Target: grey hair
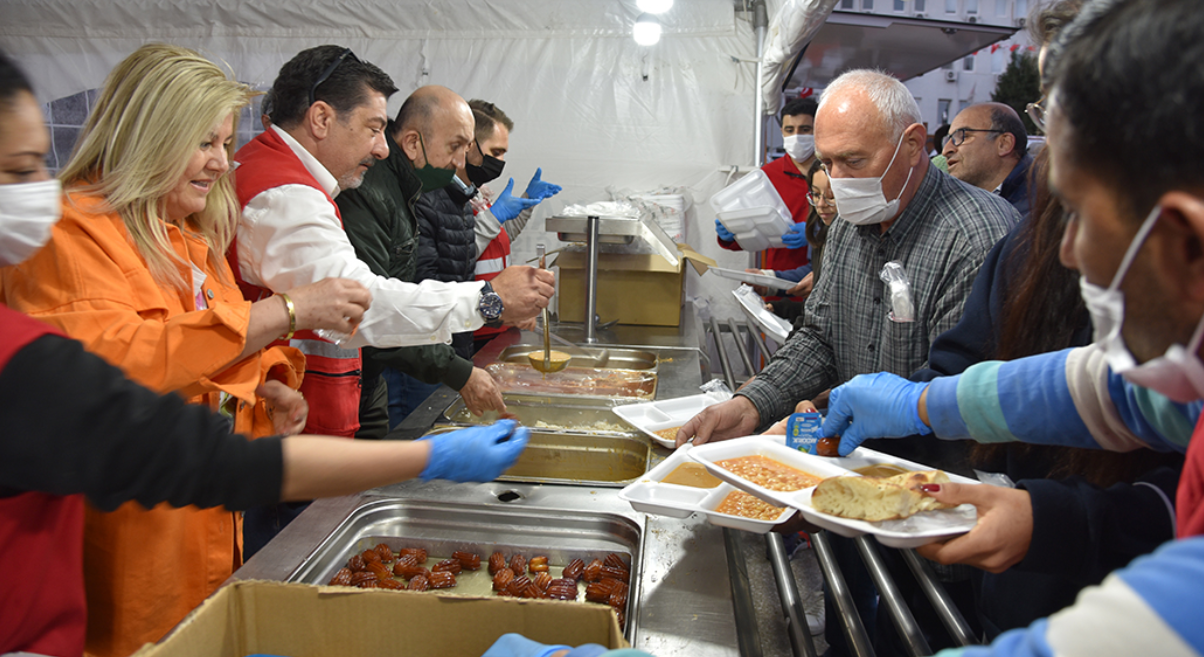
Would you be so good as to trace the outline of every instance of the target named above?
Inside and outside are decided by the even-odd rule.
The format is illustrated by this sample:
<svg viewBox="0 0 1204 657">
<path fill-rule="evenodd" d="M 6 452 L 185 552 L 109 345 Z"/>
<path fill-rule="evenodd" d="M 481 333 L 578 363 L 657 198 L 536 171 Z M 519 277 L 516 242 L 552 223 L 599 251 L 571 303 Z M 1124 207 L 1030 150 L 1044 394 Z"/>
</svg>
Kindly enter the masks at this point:
<svg viewBox="0 0 1204 657">
<path fill-rule="evenodd" d="M 891 75 L 872 69 L 855 69 L 846 72 L 835 79 L 824 90 L 818 103 L 821 111 L 828 99 L 847 89 L 857 89 L 865 92 L 891 128 L 892 141 L 897 141 L 908 126 L 921 122 L 920 110 L 913 96 L 903 83 Z"/>
</svg>

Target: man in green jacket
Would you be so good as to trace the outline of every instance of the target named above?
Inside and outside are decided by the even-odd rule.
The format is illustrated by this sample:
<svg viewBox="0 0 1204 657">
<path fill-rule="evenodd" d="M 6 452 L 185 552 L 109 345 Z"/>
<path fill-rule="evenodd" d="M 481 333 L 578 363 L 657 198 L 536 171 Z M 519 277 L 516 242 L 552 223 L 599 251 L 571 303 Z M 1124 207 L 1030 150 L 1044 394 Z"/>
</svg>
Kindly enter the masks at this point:
<svg viewBox="0 0 1204 657">
<path fill-rule="evenodd" d="M 414 282 L 418 233 L 413 208 L 421 193 L 446 186 L 457 168 L 463 168 L 465 155 L 473 141 L 474 123 L 471 109 L 459 95 L 444 87 L 428 86 L 417 89 L 404 103 L 396 119 L 387 125 L 389 156 L 368 170 L 360 187 L 340 194 L 336 200 L 346 232 L 359 258 L 377 274 Z M 459 391 L 468 409 L 478 415 L 488 410 L 506 411 L 502 395 L 491 375 L 456 354 L 449 344 L 436 345 L 387 349 L 364 348 L 360 416 L 361 428 L 356 438 L 381 439 L 398 421 L 389 423 L 387 390 L 382 373 L 386 367 L 393 367 L 429 384 L 441 383 Z"/>
</svg>

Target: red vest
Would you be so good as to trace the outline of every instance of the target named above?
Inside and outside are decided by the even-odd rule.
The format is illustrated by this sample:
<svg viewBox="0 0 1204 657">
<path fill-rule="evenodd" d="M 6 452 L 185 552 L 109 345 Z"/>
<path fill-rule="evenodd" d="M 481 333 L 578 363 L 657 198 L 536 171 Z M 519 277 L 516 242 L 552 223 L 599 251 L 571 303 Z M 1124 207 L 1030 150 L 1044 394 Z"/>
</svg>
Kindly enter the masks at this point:
<svg viewBox="0 0 1204 657">
<path fill-rule="evenodd" d="M 791 212 L 795 223 L 801 223 L 806 221 L 810 213 L 809 188 L 804 176 L 800 173 L 789 156 L 784 156 L 763 166 L 762 170 L 766 175 Z M 760 267 L 764 269 L 779 270 L 790 270 L 809 263 L 807 247 L 798 249 L 780 248 L 771 248 L 764 251 Z"/>
<path fill-rule="evenodd" d="M 1186 454 L 1186 461 L 1181 475 L 1176 497 L 1177 537 L 1182 538 L 1204 535 L 1204 416 L 1202 416 L 1195 427 Z"/>
<path fill-rule="evenodd" d="M 344 349 L 310 331 L 298 331 L 289 343 L 276 342 L 296 347 L 306 355 L 306 370 L 300 389 L 309 404 L 309 413 L 304 433 L 353 437 L 359 427 L 359 412 L 361 361 L 359 351 Z M 284 140 L 271 128 L 259 135 L 236 153 L 235 160 L 240 163 L 235 180 L 240 208 L 245 208 L 252 198 L 270 189 L 289 184 L 309 186 L 322 192 L 341 221 L 338 207 Z M 227 256 L 240 288 L 247 299 L 254 301 L 271 296 L 274 291 L 243 282 L 237 255 L 237 240 L 234 241 Z"/>
<path fill-rule="evenodd" d="M 83 499 L 81 495 L 59 496 L 35 491 L 0 499 L 0 654 L 19 651 L 66 657 L 77 657 L 83 653 L 86 624 L 86 608 L 83 572 Z M 60 333 L 54 328 L 0 305 L 0 371 L 19 350 L 43 335 Z"/>
<path fill-rule="evenodd" d="M 479 256 L 476 265 L 475 281 L 489 281 L 497 277 L 505 267 L 510 266 L 511 241 L 504 227 L 500 233 L 489 244 Z M 509 329 L 506 327 L 483 327 L 474 332 L 474 339 L 491 338 Z"/>
</svg>

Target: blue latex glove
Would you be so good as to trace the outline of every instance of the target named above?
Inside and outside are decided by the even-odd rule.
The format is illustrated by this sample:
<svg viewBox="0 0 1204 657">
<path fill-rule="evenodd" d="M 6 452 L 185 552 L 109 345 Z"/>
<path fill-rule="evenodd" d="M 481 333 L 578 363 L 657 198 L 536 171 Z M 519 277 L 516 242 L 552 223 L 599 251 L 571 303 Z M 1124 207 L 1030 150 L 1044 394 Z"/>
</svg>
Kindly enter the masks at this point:
<svg viewBox="0 0 1204 657">
<path fill-rule="evenodd" d="M 492 425 L 469 428 L 422 438 L 431 441 L 431 451 L 427 465 L 420 475 L 423 480 L 444 479 L 459 482 L 486 482 L 494 480 L 513 464 L 526 446 L 530 436 L 530 429 L 518 426 L 514 420 L 502 420 Z"/>
<path fill-rule="evenodd" d="M 730 242 L 735 240 L 735 235 L 726 229 L 720 221 L 719 219 L 715 219 L 716 233 L 721 240 Z"/>
<path fill-rule="evenodd" d="M 541 180 L 541 168 L 538 168 L 535 174 L 528 184 L 524 195 L 529 199 L 542 200 L 553 196 L 562 190 L 561 186 L 546 182 Z"/>
<path fill-rule="evenodd" d="M 497 218 L 499 222 L 503 223 L 518 216 L 523 211 L 539 204 L 542 199 L 537 198 L 527 199 L 512 196 L 514 181 L 511 177 L 509 183 L 490 207 L 492 214 Z"/>
<path fill-rule="evenodd" d="M 889 373 L 857 375 L 847 383 L 832 390 L 829 401 L 828 413 L 822 428 L 824 437 L 840 436 L 839 454 L 846 456 L 865 440 L 872 438 L 901 438 L 917 434 L 928 435 L 933 430 L 919 419 L 918 402 L 928 383 L 916 383 Z"/>
<path fill-rule="evenodd" d="M 806 227 L 805 222 L 800 222 L 792 225 L 788 231 L 782 235 L 782 239 L 786 247 L 793 249 L 799 249 L 807 246 L 808 242 L 804 231 Z"/>
<path fill-rule="evenodd" d="M 547 645 L 529 639 L 517 633 L 503 634 L 481 657 L 545 657 L 559 651 L 571 649 L 571 646 L 563 645 Z"/>
</svg>

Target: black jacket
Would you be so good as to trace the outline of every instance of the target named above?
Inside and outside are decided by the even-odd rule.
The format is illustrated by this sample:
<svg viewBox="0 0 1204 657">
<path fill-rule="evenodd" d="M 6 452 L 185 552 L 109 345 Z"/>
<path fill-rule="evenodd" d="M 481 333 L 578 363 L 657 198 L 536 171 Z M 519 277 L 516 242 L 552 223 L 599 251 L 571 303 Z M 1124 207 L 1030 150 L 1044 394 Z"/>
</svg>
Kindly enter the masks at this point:
<svg viewBox="0 0 1204 657">
<path fill-rule="evenodd" d="M 415 206 L 419 235 L 416 281 L 431 279 L 447 282 L 474 281 L 477 253 L 475 229 L 476 217 L 469 202 L 470 198 L 461 193 L 454 183 L 423 195 Z M 472 358 L 473 340 L 472 333 L 453 334 L 452 346 L 459 357 L 466 359 Z"/>
</svg>

